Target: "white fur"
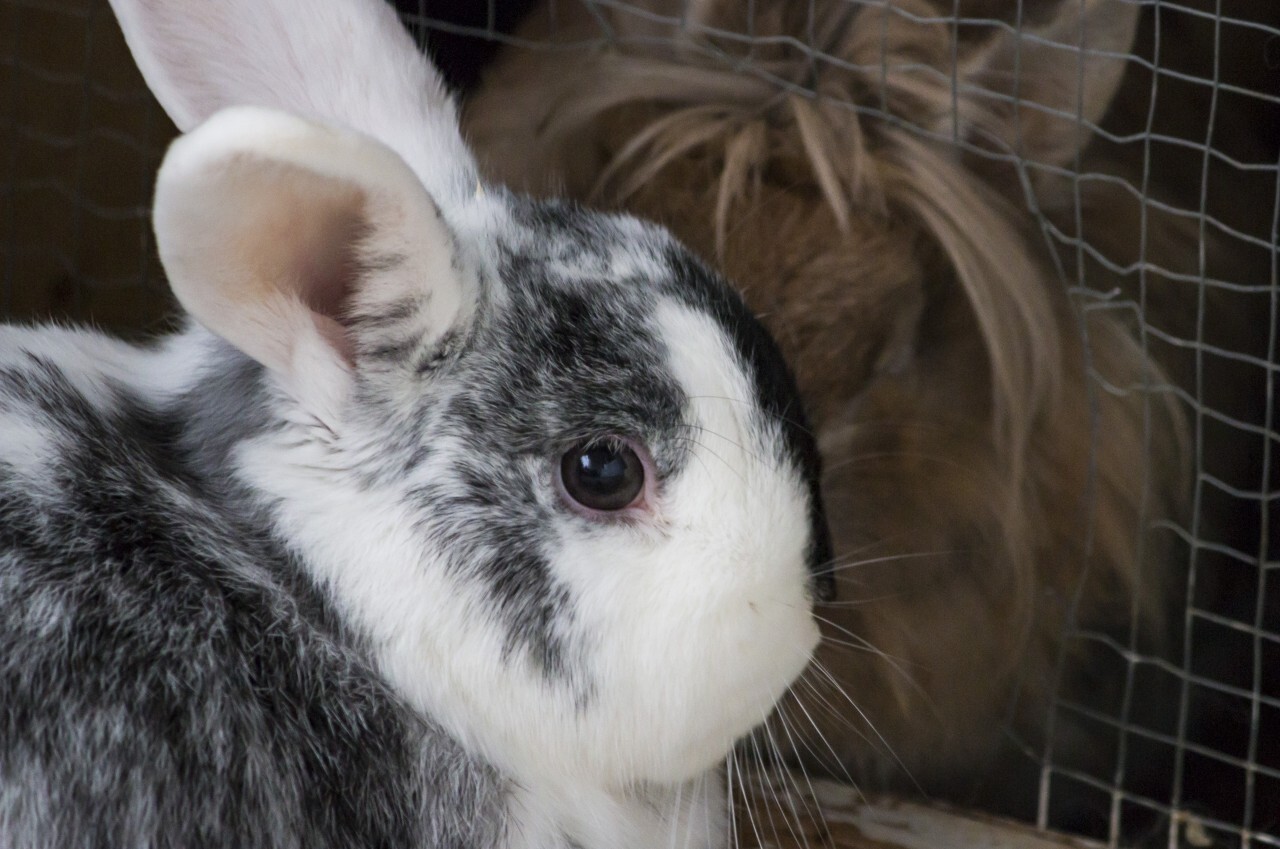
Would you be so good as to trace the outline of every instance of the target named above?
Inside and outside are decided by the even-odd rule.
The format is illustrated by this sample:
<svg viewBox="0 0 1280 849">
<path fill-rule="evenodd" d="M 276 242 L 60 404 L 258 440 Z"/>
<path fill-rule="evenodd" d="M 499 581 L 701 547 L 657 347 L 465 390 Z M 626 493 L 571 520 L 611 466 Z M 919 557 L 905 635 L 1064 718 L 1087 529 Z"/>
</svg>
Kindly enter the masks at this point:
<svg viewBox="0 0 1280 849">
<path fill-rule="evenodd" d="M 109 387 L 112 382 L 159 403 L 186 390 L 206 358 L 212 338 L 203 334 L 178 334 L 168 338 L 160 345 L 152 348 L 139 347 L 92 331 L 79 328 L 0 326 L 0 368 L 26 369 L 34 358 L 43 358 L 56 363 L 74 388 L 93 406 L 109 410 L 115 408 L 115 399 Z"/>
<path fill-rule="evenodd" d="M 59 447 L 55 436 L 40 422 L 19 415 L 13 411 L 0 411 L 0 433 L 4 433 L 4 442 L 0 446 L 0 464 L 6 465 L 30 484 L 38 484 L 48 463 L 56 458 Z"/>
</svg>

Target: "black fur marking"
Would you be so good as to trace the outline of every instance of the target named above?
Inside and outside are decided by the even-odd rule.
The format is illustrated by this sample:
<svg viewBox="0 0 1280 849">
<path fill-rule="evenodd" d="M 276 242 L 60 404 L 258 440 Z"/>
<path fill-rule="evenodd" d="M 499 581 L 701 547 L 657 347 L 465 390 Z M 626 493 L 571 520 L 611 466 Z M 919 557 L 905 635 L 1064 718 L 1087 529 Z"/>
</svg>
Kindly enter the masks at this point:
<svg viewBox="0 0 1280 849">
<path fill-rule="evenodd" d="M 396 253 L 370 254 L 362 253 L 359 258 L 358 263 L 359 273 L 363 274 L 376 273 L 383 273 L 395 270 L 405 265 L 409 258 L 403 254 Z"/>
<path fill-rule="evenodd" d="M 462 346 L 462 337 L 454 328 L 444 333 L 432 348 L 422 353 L 414 367 L 414 371 L 419 377 L 423 377 L 438 369 L 456 355 Z"/>
<path fill-rule="evenodd" d="M 404 298 L 391 304 L 382 306 L 377 313 L 356 312 L 350 315 L 346 320 L 349 325 L 362 330 L 377 330 L 397 327 L 417 317 L 422 310 L 429 307 L 429 296 L 415 296 Z"/>
<path fill-rule="evenodd" d="M 538 483 L 516 468 L 493 469 L 479 463 L 461 463 L 452 468 L 456 476 L 450 484 L 418 488 L 412 494 L 421 504 L 430 506 L 419 528 L 452 555 L 451 562 L 455 571 L 481 579 L 495 603 L 496 625 L 506 629 L 504 653 L 509 660 L 516 651 L 527 651 L 531 659 L 550 679 L 565 680 L 574 677 L 576 660 L 556 625 L 572 621 L 572 606 L 568 592 L 552 580 L 547 557 L 551 554 L 545 536 L 546 514 L 533 489 Z M 433 521 L 438 515 L 450 515 L 449 523 Z"/>
<path fill-rule="evenodd" d="M 416 336 L 406 336 L 389 341 L 360 351 L 362 356 L 394 362 L 402 362 L 409 358 L 422 344 L 422 340 Z"/>
</svg>

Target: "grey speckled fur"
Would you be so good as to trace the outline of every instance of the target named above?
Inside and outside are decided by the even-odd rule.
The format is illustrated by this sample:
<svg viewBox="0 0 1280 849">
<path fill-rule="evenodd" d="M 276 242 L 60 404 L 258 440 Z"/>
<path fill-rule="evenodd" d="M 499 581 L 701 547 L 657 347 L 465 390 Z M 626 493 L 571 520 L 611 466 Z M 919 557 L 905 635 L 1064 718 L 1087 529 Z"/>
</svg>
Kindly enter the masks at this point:
<svg viewBox="0 0 1280 849">
<path fill-rule="evenodd" d="M 244 409 L 254 367 L 227 351 L 223 369 L 188 399 L 190 415 L 155 408 L 123 386 L 114 387 L 115 402 L 107 410 L 90 404 L 55 363 L 33 357 L 24 367 L 0 369 L 0 413 L 22 415 L 62 449 L 34 487 L 0 461 L 0 812 L 0 845 L 14 849 L 171 846 L 306 847 L 401 846 L 482 847 L 498 843 L 504 788 L 492 771 L 398 701 L 283 546 L 252 519 L 209 496 L 211 482 L 198 468 L 196 445 L 217 455 L 218 441 L 202 436 L 217 409 Z"/>
</svg>

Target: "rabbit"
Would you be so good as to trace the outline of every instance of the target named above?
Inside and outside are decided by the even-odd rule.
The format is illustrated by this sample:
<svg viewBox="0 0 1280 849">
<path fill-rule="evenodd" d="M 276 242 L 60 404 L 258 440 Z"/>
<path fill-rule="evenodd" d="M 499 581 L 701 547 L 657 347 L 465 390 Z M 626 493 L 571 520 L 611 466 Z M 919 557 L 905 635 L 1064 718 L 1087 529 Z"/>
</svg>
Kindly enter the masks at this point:
<svg viewBox="0 0 1280 849">
<path fill-rule="evenodd" d="M 819 637 L 812 605 L 833 588 L 815 442 L 786 361 L 734 291 L 661 228 L 633 217 L 523 197 L 479 180 L 450 99 L 390 7 L 377 0 L 111 0 L 140 70 L 182 135 L 168 149 L 156 179 L 152 218 L 160 260 L 186 318 L 170 336 L 135 346 L 83 328 L 0 327 L 0 844 L 13 849 L 104 846 L 377 847 L 718 847 L 726 840 L 728 795 L 721 766 L 736 740 L 760 723 L 808 662 Z"/>
<path fill-rule="evenodd" d="M 1055 695 L 1105 690 L 1065 633 L 1134 629 L 1145 647 L 1160 638 L 1167 584 L 1161 560 L 1168 541 L 1149 528 L 1182 515 L 1187 464 L 1186 423 L 1163 371 L 1140 343 L 1105 281 L 1072 297 L 1060 280 L 1077 274 L 1023 209 L 1065 181 L 1120 84 L 1137 20 L 1137 5 L 1116 0 L 1067 0 L 1016 4 L 909 0 L 880 4 L 643 0 L 631 4 L 540 4 L 515 34 L 512 45 L 551 40 L 557 49 L 506 47 L 464 104 L 463 126 L 485 174 L 526 192 L 562 194 L 656 219 L 720 267 L 773 332 L 796 372 L 824 460 L 823 492 L 835 544 L 838 600 L 818 607 L 825 637 L 812 670 L 794 687 L 773 725 L 772 744 L 789 759 L 875 789 L 928 793 L 1021 815 L 1035 814 L 1036 776 L 1009 767 L 1050 751 L 1045 725 Z M 1054 760 L 1112 766 L 1096 740 L 1073 734 L 1059 715 Z M 955 16 L 992 19 L 983 26 L 952 26 Z"/>
</svg>

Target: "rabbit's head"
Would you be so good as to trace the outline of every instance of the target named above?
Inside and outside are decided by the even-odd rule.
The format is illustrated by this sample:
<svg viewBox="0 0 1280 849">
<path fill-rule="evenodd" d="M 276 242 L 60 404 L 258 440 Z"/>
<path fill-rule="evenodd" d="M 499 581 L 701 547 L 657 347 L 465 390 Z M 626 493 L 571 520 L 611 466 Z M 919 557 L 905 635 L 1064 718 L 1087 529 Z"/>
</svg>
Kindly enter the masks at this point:
<svg viewBox="0 0 1280 849">
<path fill-rule="evenodd" d="M 1068 176 L 1116 90 L 1137 19 L 1137 5 L 1123 0 L 817 3 L 651 0 L 580 13 L 531 17 L 522 38 L 559 37 L 567 47 L 557 51 L 508 51 L 467 106 L 466 125 L 486 172 L 533 191 L 551 189 L 653 217 L 720 264 L 779 339 L 815 421 L 825 462 L 824 489 L 839 566 L 840 600 L 819 612 L 829 625 L 819 659 L 827 670 L 796 691 L 805 709 L 791 711 L 800 754 L 910 786 L 901 764 L 923 782 L 950 770 L 974 776 L 974 758 L 999 741 L 1011 690 L 1021 677 L 1029 691 L 1022 708 L 1038 718 L 1069 616 L 1091 625 L 1145 618 L 1160 605 L 1159 581 L 1143 575 L 1147 522 L 1170 512 L 1181 482 L 1180 416 L 1163 397 L 1145 392 L 1166 382 L 1102 297 L 1077 311 L 1048 251 L 1061 233 L 1035 231 L 1025 210 L 1043 185 Z"/>
<path fill-rule="evenodd" d="M 196 321 L 260 365 L 270 392 L 263 424 L 227 455 L 233 474 L 251 485 L 274 524 L 367 642 L 383 671 L 407 700 L 523 784 L 585 782 L 617 790 L 690 779 L 722 759 L 736 739 L 760 722 L 806 663 L 817 638 L 811 603 L 829 585 L 827 532 L 818 498 L 817 451 L 779 350 L 731 289 L 660 229 L 632 218 L 521 198 L 480 184 L 435 74 L 381 0 L 337 0 L 319 5 L 281 0 L 113 0 L 140 68 L 185 136 L 172 145 L 158 178 L 153 214 L 160 256 L 178 299 Z"/>
</svg>

